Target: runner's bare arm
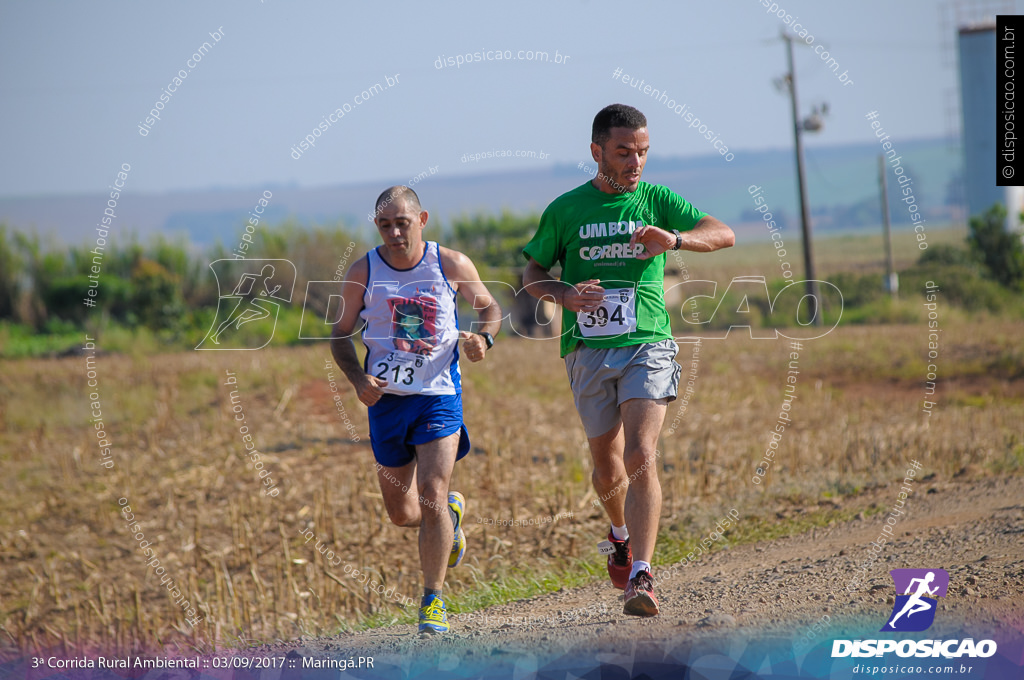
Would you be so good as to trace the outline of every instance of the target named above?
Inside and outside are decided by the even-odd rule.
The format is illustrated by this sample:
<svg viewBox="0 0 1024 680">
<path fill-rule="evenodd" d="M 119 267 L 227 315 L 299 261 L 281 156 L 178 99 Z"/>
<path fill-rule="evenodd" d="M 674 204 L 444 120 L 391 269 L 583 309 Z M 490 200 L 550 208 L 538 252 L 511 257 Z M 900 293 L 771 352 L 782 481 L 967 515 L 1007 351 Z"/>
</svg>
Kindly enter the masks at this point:
<svg viewBox="0 0 1024 680">
<path fill-rule="evenodd" d="M 441 246 L 440 251 L 443 266 L 447 276 L 461 296 L 472 305 L 478 316 L 478 332 L 485 332 L 495 336 L 500 330 L 502 315 L 500 307 L 481 280 L 473 262 L 464 254 Z M 486 348 L 486 342 L 480 334 L 463 331 L 459 334 L 463 341 L 463 352 L 469 360 L 475 362 L 483 359 Z"/>
<path fill-rule="evenodd" d="M 549 272 L 531 257 L 523 274 L 523 283 L 530 295 L 539 299 L 550 298 L 556 303 L 574 312 L 592 311 L 600 307 L 604 297 L 604 290 L 596 279 L 587 280 L 571 286 L 553 277 Z"/>
<path fill-rule="evenodd" d="M 681 233 L 682 239 L 681 250 L 697 252 L 710 252 L 733 246 L 735 242 L 735 235 L 729 226 L 708 214 L 699 220 L 692 230 Z M 644 244 L 644 251 L 638 255 L 636 259 L 646 259 L 654 257 L 674 248 L 676 239 L 675 233 L 654 226 L 648 225 L 639 228 L 631 235 L 630 246 L 640 243 Z"/>
<path fill-rule="evenodd" d="M 355 262 L 348 271 L 342 285 L 342 296 L 344 307 L 341 316 L 332 329 L 331 349 L 334 360 L 353 386 L 360 401 L 367 406 L 373 406 L 383 394 L 382 388 L 387 382 L 367 374 L 360 363 L 351 337 L 356 329 L 363 306 L 363 296 L 368 278 L 368 269 L 366 255 Z"/>
</svg>

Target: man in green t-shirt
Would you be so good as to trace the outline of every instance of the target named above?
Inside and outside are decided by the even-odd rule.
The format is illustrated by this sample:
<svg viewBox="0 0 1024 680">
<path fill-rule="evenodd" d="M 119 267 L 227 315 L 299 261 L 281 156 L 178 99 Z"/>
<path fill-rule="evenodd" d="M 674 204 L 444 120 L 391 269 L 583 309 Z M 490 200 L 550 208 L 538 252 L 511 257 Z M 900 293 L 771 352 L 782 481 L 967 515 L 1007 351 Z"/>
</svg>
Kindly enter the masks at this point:
<svg viewBox="0 0 1024 680">
<path fill-rule="evenodd" d="M 669 189 L 640 181 L 650 145 L 646 117 L 634 107 L 617 104 L 602 109 L 593 121 L 591 152 L 598 165 L 597 178 L 555 199 L 542 214 L 538 230 L 523 252 L 528 261 L 523 281 L 532 296 L 552 299 L 563 307 L 561 350 L 594 462 L 593 485 L 611 521 L 611 530 L 600 551 L 608 554 L 608 571 L 614 586 L 624 590 L 624 614 L 650 617 L 659 613 L 650 572 L 662 502 L 656 466 L 657 444 L 668 402 L 676 398 L 681 367 L 674 360 L 678 348 L 672 337 L 663 288 L 665 253 L 669 249 L 709 252 L 734 245 L 734 234 L 726 224 L 698 210 Z M 562 266 L 561 280 L 555 279 L 549 271 L 556 263 Z"/>
</svg>

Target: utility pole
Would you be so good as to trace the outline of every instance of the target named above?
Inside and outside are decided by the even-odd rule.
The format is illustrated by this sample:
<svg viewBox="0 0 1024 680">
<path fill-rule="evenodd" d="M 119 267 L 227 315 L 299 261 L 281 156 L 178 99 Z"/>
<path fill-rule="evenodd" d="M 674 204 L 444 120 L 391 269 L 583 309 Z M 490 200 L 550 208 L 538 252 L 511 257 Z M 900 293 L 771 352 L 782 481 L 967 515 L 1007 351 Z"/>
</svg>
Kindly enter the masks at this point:
<svg viewBox="0 0 1024 680">
<path fill-rule="evenodd" d="M 804 127 L 799 116 L 797 89 L 793 55 L 793 38 L 783 31 L 782 38 L 786 41 L 789 71 L 787 76 L 791 102 L 795 146 L 796 164 L 798 179 L 798 190 L 801 213 L 801 224 L 806 285 L 806 295 L 811 297 L 809 307 L 811 322 L 817 326 L 821 326 L 823 322 L 822 316 L 818 308 L 819 295 L 813 260 L 812 241 L 810 230 L 810 219 L 803 159 L 804 155 L 801 134 Z"/>
<path fill-rule="evenodd" d="M 886 268 L 886 288 L 892 298 L 896 299 L 898 295 L 898 275 L 894 269 L 892 250 L 890 222 L 890 213 L 889 209 L 886 173 L 887 169 L 883 153 L 879 155 L 879 175 L 885 246 Z"/>
</svg>

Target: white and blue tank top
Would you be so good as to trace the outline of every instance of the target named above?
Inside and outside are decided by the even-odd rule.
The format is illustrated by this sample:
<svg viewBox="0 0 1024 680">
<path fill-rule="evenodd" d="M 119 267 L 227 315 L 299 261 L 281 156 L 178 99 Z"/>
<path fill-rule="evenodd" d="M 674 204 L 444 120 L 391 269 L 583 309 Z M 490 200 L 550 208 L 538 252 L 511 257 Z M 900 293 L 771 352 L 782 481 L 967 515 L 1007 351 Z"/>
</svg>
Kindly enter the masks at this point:
<svg viewBox="0 0 1024 680">
<path fill-rule="evenodd" d="M 367 350 L 364 366 L 366 372 L 387 381 L 384 392 L 392 394 L 453 395 L 461 392 L 461 378 L 458 360 L 458 343 L 459 335 L 455 290 L 446 277 L 441 263 L 439 245 L 435 242 L 426 241 L 422 259 L 412 268 L 403 270 L 392 268 L 379 254 L 378 247 L 367 253 L 368 277 L 361 317 L 367 324 L 361 337 Z"/>
</svg>

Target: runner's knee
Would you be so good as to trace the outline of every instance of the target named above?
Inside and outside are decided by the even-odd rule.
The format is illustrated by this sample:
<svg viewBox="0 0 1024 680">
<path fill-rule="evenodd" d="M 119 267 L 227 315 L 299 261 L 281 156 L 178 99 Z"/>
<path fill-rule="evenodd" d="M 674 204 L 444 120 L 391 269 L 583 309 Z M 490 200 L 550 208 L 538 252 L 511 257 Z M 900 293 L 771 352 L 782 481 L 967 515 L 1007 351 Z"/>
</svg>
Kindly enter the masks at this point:
<svg viewBox="0 0 1024 680">
<path fill-rule="evenodd" d="M 401 527 L 418 526 L 421 518 L 421 514 L 418 507 L 415 505 L 403 502 L 403 503 L 387 507 L 388 515 L 391 522 L 396 525 Z"/>
<path fill-rule="evenodd" d="M 604 468 L 595 467 L 592 474 L 592 480 L 595 488 L 602 489 L 607 489 L 621 485 L 626 482 L 626 477 L 618 470 L 610 465 Z"/>
<path fill-rule="evenodd" d="M 440 482 L 427 482 L 420 490 L 419 501 L 422 507 L 422 512 L 424 515 L 433 514 L 439 514 L 443 511 L 447 511 L 447 491 L 446 486 Z"/>
<path fill-rule="evenodd" d="M 657 454 L 656 450 L 639 447 L 625 450 L 623 459 L 626 470 L 632 481 L 640 477 L 649 475 L 653 478 L 656 478 L 656 472 Z"/>
</svg>

